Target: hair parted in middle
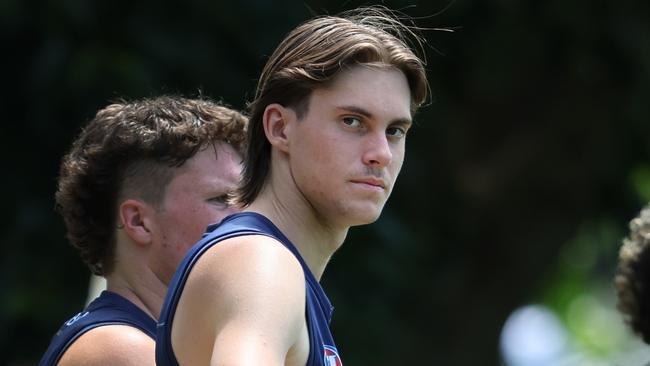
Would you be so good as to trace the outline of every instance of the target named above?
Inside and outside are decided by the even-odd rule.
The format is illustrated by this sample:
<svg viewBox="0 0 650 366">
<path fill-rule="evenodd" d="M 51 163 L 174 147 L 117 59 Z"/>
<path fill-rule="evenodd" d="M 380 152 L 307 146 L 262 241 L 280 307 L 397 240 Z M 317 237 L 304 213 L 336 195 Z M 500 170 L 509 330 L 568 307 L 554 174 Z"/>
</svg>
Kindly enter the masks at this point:
<svg viewBox="0 0 650 366">
<path fill-rule="evenodd" d="M 255 98 L 249 105 L 250 122 L 248 134 L 248 149 L 244 163 L 242 182 L 237 195 L 238 203 L 245 207 L 255 199 L 262 189 L 268 177 L 270 166 L 271 145 L 266 138 L 262 121 L 266 106 L 277 103 L 294 110 L 299 119 L 307 113 L 310 97 L 313 90 L 328 86 L 343 69 L 358 65 L 380 68 L 394 68 L 403 72 L 408 82 L 411 95 L 411 108 L 414 113 L 427 99 L 429 89 L 423 59 L 417 56 L 409 44 L 423 45 L 421 38 L 415 34 L 413 29 L 399 20 L 405 18 L 383 7 L 375 6 L 348 11 L 336 16 L 317 17 L 302 24 L 289 33 L 277 47 L 264 67 L 258 82 Z"/>
</svg>

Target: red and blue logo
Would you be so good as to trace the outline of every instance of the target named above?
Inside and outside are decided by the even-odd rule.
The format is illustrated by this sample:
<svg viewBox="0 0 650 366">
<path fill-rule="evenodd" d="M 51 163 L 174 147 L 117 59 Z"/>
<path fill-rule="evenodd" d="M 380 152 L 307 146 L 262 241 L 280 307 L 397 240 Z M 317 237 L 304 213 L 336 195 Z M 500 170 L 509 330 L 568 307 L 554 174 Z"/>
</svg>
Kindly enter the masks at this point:
<svg viewBox="0 0 650 366">
<path fill-rule="evenodd" d="M 324 349 L 324 362 L 325 366 L 342 366 L 342 363 L 336 348 L 331 346 L 325 345 L 323 345 Z"/>
</svg>

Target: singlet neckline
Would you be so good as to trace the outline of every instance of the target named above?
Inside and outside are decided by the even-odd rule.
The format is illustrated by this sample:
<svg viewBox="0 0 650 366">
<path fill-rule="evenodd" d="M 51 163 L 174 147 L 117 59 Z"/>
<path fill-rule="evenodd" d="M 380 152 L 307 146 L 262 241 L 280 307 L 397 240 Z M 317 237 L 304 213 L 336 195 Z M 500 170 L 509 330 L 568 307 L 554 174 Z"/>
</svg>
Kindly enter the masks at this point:
<svg viewBox="0 0 650 366">
<path fill-rule="evenodd" d="M 89 311 L 108 306 L 115 306 L 124 309 L 128 312 L 138 317 L 143 322 L 149 324 L 149 329 L 156 329 L 156 325 L 157 321 L 136 305 L 121 295 L 117 293 L 107 290 L 103 290 L 98 297 L 91 302 L 85 310 Z M 155 331 L 151 335 L 155 340 Z M 148 329 L 146 332 L 149 333 Z"/>
</svg>

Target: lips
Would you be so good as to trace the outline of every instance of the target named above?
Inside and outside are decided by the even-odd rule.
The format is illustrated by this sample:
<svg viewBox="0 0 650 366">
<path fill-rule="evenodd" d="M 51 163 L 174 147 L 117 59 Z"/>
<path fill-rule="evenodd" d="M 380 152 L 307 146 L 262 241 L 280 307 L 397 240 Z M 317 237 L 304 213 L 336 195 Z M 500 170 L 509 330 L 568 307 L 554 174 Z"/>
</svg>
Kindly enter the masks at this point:
<svg viewBox="0 0 650 366">
<path fill-rule="evenodd" d="M 386 183 L 381 179 L 376 178 L 372 177 L 366 177 L 368 178 L 354 179 L 353 178 L 352 183 L 363 184 L 383 189 L 386 189 Z"/>
</svg>

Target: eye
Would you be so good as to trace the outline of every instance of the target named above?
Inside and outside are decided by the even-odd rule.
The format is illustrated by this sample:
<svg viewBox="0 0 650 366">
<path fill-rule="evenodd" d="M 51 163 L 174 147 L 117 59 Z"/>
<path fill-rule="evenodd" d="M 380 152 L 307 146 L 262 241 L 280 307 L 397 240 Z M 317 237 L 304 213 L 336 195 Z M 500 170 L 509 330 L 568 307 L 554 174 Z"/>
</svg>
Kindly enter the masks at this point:
<svg viewBox="0 0 650 366">
<path fill-rule="evenodd" d="M 350 127 L 357 128 L 361 126 L 361 121 L 359 118 L 355 117 L 344 117 L 342 121 L 343 121 L 344 124 Z"/>
<path fill-rule="evenodd" d="M 217 196 L 213 197 L 208 200 L 209 202 L 221 205 L 228 205 L 229 203 L 229 194 L 224 194 Z"/>
<path fill-rule="evenodd" d="M 400 138 L 406 136 L 407 131 L 404 128 L 400 127 L 389 127 L 388 129 L 387 127 L 386 133 L 388 136 L 393 137 Z"/>
</svg>

